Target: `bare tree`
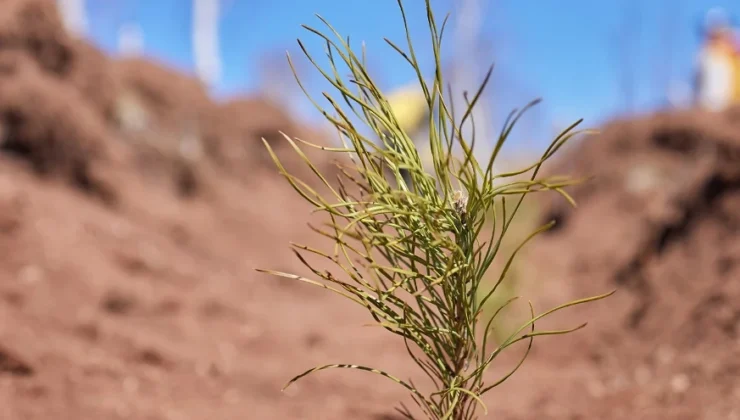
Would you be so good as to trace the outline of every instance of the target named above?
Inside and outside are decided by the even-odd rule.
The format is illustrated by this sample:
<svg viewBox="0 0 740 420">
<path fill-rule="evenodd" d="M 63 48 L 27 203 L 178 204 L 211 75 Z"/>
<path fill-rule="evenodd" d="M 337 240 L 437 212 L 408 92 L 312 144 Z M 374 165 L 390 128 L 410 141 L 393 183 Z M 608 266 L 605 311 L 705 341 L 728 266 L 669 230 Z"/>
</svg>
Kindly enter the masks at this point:
<svg viewBox="0 0 740 420">
<path fill-rule="evenodd" d="M 87 11 L 90 21 L 95 21 L 98 25 L 112 27 L 116 29 L 117 33 L 117 52 L 122 55 L 127 56 L 134 56 L 138 55 L 143 51 L 144 45 L 144 35 L 141 26 L 138 22 L 138 17 L 137 8 L 134 2 L 125 0 L 97 0 L 89 3 Z"/>
<path fill-rule="evenodd" d="M 86 0 L 58 0 L 58 5 L 65 25 L 67 29 L 73 36 L 82 37 L 86 36 L 88 31 L 88 18 L 86 10 Z"/>
<path fill-rule="evenodd" d="M 483 54 L 486 50 L 482 34 L 485 5 L 491 2 L 480 0 L 455 0 L 456 12 L 454 19 L 454 43 L 455 53 L 452 62 L 452 76 L 453 102 L 457 109 L 465 109 L 465 101 L 462 93 L 467 90 L 470 100 L 484 79 L 485 72 L 492 63 L 492 57 L 488 54 Z M 486 89 L 487 94 L 481 97 L 474 110 L 476 146 L 477 151 L 482 157 L 490 154 L 492 144 L 488 140 L 492 139 L 494 111 L 492 96 L 493 87 L 490 82 Z M 463 134 L 469 139 L 473 131 L 470 126 Z"/>
<path fill-rule="evenodd" d="M 138 56 L 142 51 L 144 47 L 144 37 L 143 32 L 139 24 L 133 21 L 122 24 L 119 26 L 118 37 L 118 52 L 124 56 Z"/>
<path fill-rule="evenodd" d="M 219 31 L 219 27 L 221 8 L 221 4 L 220 0 L 193 0 L 192 32 L 193 50 L 196 72 L 203 82 L 209 87 L 219 82 L 222 70 L 222 65 L 220 52 Z"/>
</svg>

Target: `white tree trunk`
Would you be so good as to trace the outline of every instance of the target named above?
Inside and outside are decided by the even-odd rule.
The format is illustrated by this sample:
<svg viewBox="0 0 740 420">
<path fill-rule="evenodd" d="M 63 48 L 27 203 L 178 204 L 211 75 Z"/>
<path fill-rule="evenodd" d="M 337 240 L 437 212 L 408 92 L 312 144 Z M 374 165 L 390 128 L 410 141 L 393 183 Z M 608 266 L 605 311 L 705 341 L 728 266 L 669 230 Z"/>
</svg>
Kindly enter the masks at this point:
<svg viewBox="0 0 740 420">
<path fill-rule="evenodd" d="M 87 34 L 88 28 L 88 19 L 86 11 L 86 4 L 85 0 L 58 0 L 58 6 L 62 16 L 65 25 L 70 34 L 77 37 L 83 37 Z"/>
<path fill-rule="evenodd" d="M 220 54 L 219 39 L 220 0 L 193 0 L 193 27 L 192 34 L 193 38 L 194 58 L 196 71 L 201 80 L 210 87 L 219 82 L 221 76 L 222 66 Z"/>
<path fill-rule="evenodd" d="M 468 99 L 472 100 L 477 90 L 483 81 L 490 62 L 481 62 L 478 52 L 482 50 L 480 45 L 483 17 L 485 13 L 484 2 L 480 0 L 455 0 L 457 11 L 455 19 L 454 47 L 456 52 L 453 61 L 451 84 L 453 92 L 453 99 L 456 111 L 456 119 L 461 118 L 466 107 L 466 102 L 462 92 L 468 91 Z M 492 83 L 489 82 L 484 93 L 476 104 L 473 113 L 473 117 L 475 121 L 475 153 L 477 158 L 487 161 L 492 150 L 494 109 L 491 99 Z M 469 119 L 463 132 L 466 142 L 471 142 L 473 131 Z"/>
<path fill-rule="evenodd" d="M 136 23 L 132 22 L 120 26 L 118 36 L 118 49 L 120 54 L 127 57 L 140 55 L 140 54 L 144 47 L 144 40 L 143 33 L 140 26 Z"/>
</svg>

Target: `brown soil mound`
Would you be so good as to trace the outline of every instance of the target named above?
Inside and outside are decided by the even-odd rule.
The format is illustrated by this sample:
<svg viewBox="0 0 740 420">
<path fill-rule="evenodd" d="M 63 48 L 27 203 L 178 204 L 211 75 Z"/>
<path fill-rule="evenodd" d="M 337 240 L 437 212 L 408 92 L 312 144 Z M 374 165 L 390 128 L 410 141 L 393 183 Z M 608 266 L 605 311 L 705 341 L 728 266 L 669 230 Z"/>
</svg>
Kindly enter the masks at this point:
<svg viewBox="0 0 740 420">
<path fill-rule="evenodd" d="M 141 59 L 127 59 L 115 62 L 115 74 L 121 85 L 121 90 L 116 99 L 115 112 L 118 134 L 137 151 L 137 171 L 160 178 L 170 173 L 180 195 L 193 195 L 202 181 L 203 166 L 208 155 L 214 148 L 214 140 L 204 138 L 204 128 L 216 108 L 210 99 L 201 83 L 196 79 L 177 72 L 168 67 Z"/>
<path fill-rule="evenodd" d="M 220 106 L 215 116 L 210 135 L 221 140 L 216 158 L 235 174 L 241 178 L 258 179 L 267 171 L 274 172 L 275 166 L 267 150 L 262 143 L 263 138 L 270 144 L 276 154 L 285 165 L 293 170 L 300 170 L 303 175 L 309 175 L 306 167 L 281 133 L 299 133 L 298 138 L 317 144 L 327 144 L 326 133 L 304 127 L 299 127 L 294 123 L 289 123 L 290 117 L 275 104 L 264 98 L 257 97 L 232 100 Z M 325 171 L 331 170 L 333 166 L 327 159 L 327 153 L 298 142 L 305 154 Z M 245 160 L 249 163 L 245 167 Z"/>
<path fill-rule="evenodd" d="M 611 123 L 604 128 L 601 135 L 585 140 L 563 157 L 560 170 L 576 175 L 594 176 L 593 181 L 571 190 L 580 207 L 572 210 L 562 199 L 549 205 L 548 216 L 559 221 L 559 227 L 535 243 L 528 254 L 535 266 L 532 294 L 538 294 L 541 309 L 573 299 L 617 289 L 617 293 L 607 300 L 558 317 L 560 322 L 590 320 L 591 326 L 573 336 L 542 340 L 520 376 L 501 389 L 510 394 L 523 385 L 533 393 L 524 394 L 530 403 L 537 400 L 537 411 L 525 404 L 516 418 L 700 419 L 727 419 L 740 417 L 740 361 L 740 136 L 740 119 L 735 109 L 720 115 L 690 112 L 661 115 Z"/>
<path fill-rule="evenodd" d="M 122 81 L 115 71 L 115 63 L 96 48 L 81 40 L 74 39 L 69 41 L 71 51 L 75 59 L 71 63 L 65 77 L 66 81 L 80 91 L 95 110 L 102 116 L 106 123 L 111 123 L 116 116 L 116 106 L 122 90 Z"/>
<path fill-rule="evenodd" d="M 106 118 L 112 116 L 112 107 L 118 82 L 110 75 L 109 60 L 93 47 L 84 42 L 70 37 L 65 31 L 60 17 L 54 3 L 44 0 L 3 0 L 0 6 L 3 12 L 0 18 L 0 44 L 3 52 L 13 51 L 22 52 L 32 58 L 44 72 L 64 80 L 83 93 L 86 98 L 93 103 L 96 111 L 101 111 Z"/>
<path fill-rule="evenodd" d="M 307 169 L 290 149 L 281 132 L 320 144 L 326 144 L 319 131 L 300 126 L 275 105 L 263 98 L 238 98 L 222 104 L 212 102 L 200 81 L 160 64 L 140 59 L 127 59 L 114 63 L 122 88 L 116 107 L 116 116 L 122 135 L 135 144 L 139 152 L 150 151 L 144 154 L 145 169 L 162 169 L 169 162 L 177 176 L 195 182 L 202 176 L 204 162 L 215 164 L 220 170 L 246 181 L 258 179 L 267 171 L 275 173 L 275 166 L 261 140 L 265 138 L 288 167 L 306 174 Z M 327 159 L 309 148 L 305 152 L 322 167 L 326 167 Z"/>
<path fill-rule="evenodd" d="M 404 394 L 400 391 L 376 389 L 378 382 L 350 374 L 339 386 L 335 377 L 323 376 L 282 394 L 279 389 L 290 376 L 309 365 L 353 353 L 357 362 L 369 362 L 394 346 L 381 336 L 355 327 L 367 321 L 363 311 L 341 304 L 321 304 L 329 295 L 256 274 L 256 267 L 302 272 L 286 248 L 288 241 L 305 239 L 307 207 L 266 162 L 259 136 L 265 136 L 280 150 L 278 131 L 315 140 L 320 134 L 299 125 L 268 104 L 255 100 L 240 100 L 224 105 L 213 104 L 195 81 L 152 63 L 111 61 L 93 47 L 70 39 L 62 30 L 58 15 L 49 0 L 0 1 L 0 116 L 4 151 L 0 158 L 0 419 L 198 418 L 372 418 Z M 166 172 L 174 170 L 196 179 L 200 188 L 187 202 L 174 195 Z M 229 175 L 217 157 L 229 142 L 244 146 L 243 161 L 224 152 L 231 164 L 260 182 L 246 182 Z M 117 205 L 105 207 L 81 193 L 100 175 L 114 191 Z M 51 176 L 43 178 L 27 169 L 29 161 Z M 406 359 L 398 358 L 387 365 L 398 372 Z M 74 188 L 54 181 L 55 176 L 76 181 Z M 164 173 L 141 171 L 147 166 L 165 168 Z"/>
<path fill-rule="evenodd" d="M 73 58 L 68 42 L 69 38 L 65 32 L 59 15 L 54 3 L 43 0 L 3 0 L 0 6 L 3 12 L 0 18 L 0 39 L 4 50 L 19 50 L 30 53 L 44 70 L 57 74 L 62 74 L 68 71 L 71 62 Z"/>
<path fill-rule="evenodd" d="M 8 0 L 1 3 L 2 17 L 0 21 L 0 110 L 2 134 L 2 148 L 30 161 L 38 172 L 61 174 L 87 190 L 98 193 L 110 202 L 114 195 L 108 186 L 103 186 L 92 173 L 93 161 L 104 159 L 105 151 L 103 140 L 107 136 L 105 124 L 100 117 L 105 115 L 104 95 L 114 84 L 96 74 L 101 68 L 94 60 L 85 60 L 86 56 L 102 58 L 90 52 L 90 48 L 72 40 L 65 32 L 54 3 L 41 0 Z"/>
<path fill-rule="evenodd" d="M 0 114 L 2 118 L 2 149 L 29 160 L 37 171 L 44 174 L 62 174 L 84 189 L 101 192 L 100 186 L 91 173 L 91 161 L 102 158 L 104 151 L 103 142 L 106 136 L 106 128 L 84 97 L 73 87 L 59 82 L 53 76 L 41 71 L 35 62 L 19 51 L 1 51 L 0 56 L 0 66 L 2 70 L 0 77 Z"/>
</svg>

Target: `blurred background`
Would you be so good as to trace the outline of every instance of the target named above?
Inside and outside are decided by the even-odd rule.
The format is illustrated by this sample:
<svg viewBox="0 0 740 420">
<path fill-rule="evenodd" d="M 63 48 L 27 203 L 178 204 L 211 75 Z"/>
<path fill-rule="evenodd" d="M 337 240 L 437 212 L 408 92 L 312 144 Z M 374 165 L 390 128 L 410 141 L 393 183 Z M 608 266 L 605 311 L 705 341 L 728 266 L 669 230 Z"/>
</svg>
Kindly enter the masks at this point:
<svg viewBox="0 0 740 420">
<path fill-rule="evenodd" d="M 306 90 L 313 98 L 333 90 L 302 53 L 297 37 L 321 66 L 329 66 L 322 41 L 300 25 L 325 31 L 317 13 L 357 47 L 366 46 L 369 72 L 391 100 L 400 122 L 423 149 L 424 117 L 414 72 L 382 38 L 406 48 L 402 19 L 395 0 L 355 1 L 323 0 L 268 2 L 242 0 L 0 0 L 0 419 L 400 419 L 392 407 L 408 399 L 403 388 L 362 372 L 320 372 L 281 393 L 287 379 L 315 365 L 338 362 L 376 366 L 403 378 L 419 376 L 402 343 L 371 327 L 366 312 L 323 290 L 258 273 L 256 267 L 310 275 L 288 248 L 291 241 L 319 247 L 328 245 L 307 227 L 311 209 L 277 172 L 260 139 L 267 139 L 288 170 L 320 187 L 280 133 L 334 146 L 339 140 L 298 86 L 286 59 L 287 51 Z M 457 105 L 481 83 L 490 64 L 496 67 L 476 113 L 477 152 L 486 159 L 508 113 L 538 97 L 544 100 L 518 123 L 497 169 L 516 169 L 540 155 L 556 134 L 580 118 L 601 133 L 580 136 L 543 171 L 593 178 L 569 191 L 579 205 L 574 209 L 556 195 L 527 198 L 492 270 L 490 284 L 497 280 L 506 257 L 532 230 L 552 219 L 558 226 L 523 249 L 492 309 L 517 293 L 533 301 L 539 312 L 569 300 L 618 289 L 611 299 L 555 316 L 546 326 L 565 328 L 589 320 L 589 327 L 573 335 L 540 339 L 520 372 L 486 398 L 492 417 L 503 419 L 740 419 L 740 92 L 740 4 L 725 0 L 566 0 L 430 0 L 439 23 L 449 11 L 442 62 Z M 423 0 L 404 1 L 419 64 L 431 77 L 434 67 Z M 523 303 L 494 326 L 497 341 L 525 318 L 529 307 Z M 328 154 L 308 149 L 307 154 L 332 178 L 337 174 Z M 523 348 L 502 356 L 491 377 L 513 367 Z"/>
<path fill-rule="evenodd" d="M 460 90 L 477 87 L 489 64 L 497 65 L 487 97 L 496 127 L 510 111 L 539 96 L 546 101 L 527 122 L 531 138 L 539 138 L 580 118 L 594 125 L 613 116 L 690 105 L 697 51 L 703 41 L 702 26 L 706 12 L 718 6 L 733 14 L 739 7 L 731 1 L 691 0 L 643 2 L 635 0 L 594 2 L 573 0 L 564 5 L 558 2 L 477 1 L 433 0 L 440 19 L 448 12 L 454 13 L 447 36 L 446 58 L 463 75 Z M 395 1 L 381 1 L 371 6 L 328 0 L 281 3 L 280 8 L 266 3 L 231 0 L 199 3 L 175 0 L 154 2 L 103 0 L 62 0 L 70 27 L 110 55 L 138 55 L 154 58 L 183 72 L 197 74 L 208 82 L 209 93 L 220 99 L 244 93 L 260 92 L 282 98 L 301 118 L 321 119 L 296 87 L 284 55 L 289 51 L 314 95 L 328 87 L 304 58 L 295 40 L 312 38 L 300 25 L 323 26 L 314 14 L 324 16 L 339 32 L 367 45 L 368 57 L 380 86 L 389 91 L 415 81 L 413 72 L 406 63 L 383 42 L 384 36 L 401 45 L 405 42 L 402 23 Z M 429 34 L 423 9 L 409 5 L 412 38 L 420 44 L 419 61 L 429 71 L 434 67 L 430 48 L 425 45 Z M 311 54 L 322 54 L 321 42 L 306 42 Z M 525 146 L 541 147 L 541 142 Z"/>
</svg>

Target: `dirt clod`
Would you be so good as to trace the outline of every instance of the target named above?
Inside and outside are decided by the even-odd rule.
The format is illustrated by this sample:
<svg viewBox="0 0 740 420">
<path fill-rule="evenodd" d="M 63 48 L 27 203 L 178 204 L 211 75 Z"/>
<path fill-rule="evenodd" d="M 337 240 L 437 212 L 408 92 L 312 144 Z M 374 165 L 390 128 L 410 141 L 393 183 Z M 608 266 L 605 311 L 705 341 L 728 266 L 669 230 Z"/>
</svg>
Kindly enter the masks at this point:
<svg viewBox="0 0 740 420">
<path fill-rule="evenodd" d="M 25 362 L 6 348 L 0 347 L 0 374 L 7 374 L 24 377 L 33 375 L 34 371 L 29 364 Z"/>
</svg>

